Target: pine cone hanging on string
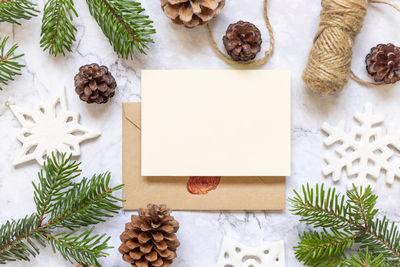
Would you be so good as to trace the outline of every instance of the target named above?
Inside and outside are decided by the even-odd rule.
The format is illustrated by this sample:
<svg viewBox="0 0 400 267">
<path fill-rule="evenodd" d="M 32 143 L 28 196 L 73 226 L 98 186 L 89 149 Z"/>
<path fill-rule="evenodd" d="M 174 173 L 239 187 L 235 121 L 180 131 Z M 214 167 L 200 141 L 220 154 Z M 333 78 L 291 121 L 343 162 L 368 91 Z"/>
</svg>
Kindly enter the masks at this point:
<svg viewBox="0 0 400 267">
<path fill-rule="evenodd" d="M 229 25 L 226 34 L 223 38 L 223 42 L 227 52 L 233 60 L 238 61 L 248 61 L 254 59 L 261 50 L 261 46 L 262 42 L 260 30 L 253 24 L 249 22 L 240 21 L 236 23 Z"/>
<path fill-rule="evenodd" d="M 182 24 L 187 27 L 191 28 L 208 23 L 209 21 L 218 16 L 221 10 L 225 4 L 225 0 L 161 0 L 161 5 L 163 10 L 168 17 L 178 24 Z"/>
<path fill-rule="evenodd" d="M 179 224 L 170 213 L 171 211 L 164 205 L 159 205 L 149 204 L 147 209 L 140 209 L 138 216 L 132 214 L 131 221 L 125 225 L 125 230 L 120 237 L 122 243 L 118 250 L 123 256 L 123 260 L 135 267 L 168 267 L 176 257 L 176 250 L 180 244 L 175 233 L 179 230 Z"/>
<path fill-rule="evenodd" d="M 103 66 L 94 63 L 80 67 L 79 72 L 74 78 L 75 84 L 75 91 L 79 96 L 81 100 L 90 103 L 95 103 L 100 104 L 108 102 L 109 99 L 115 95 L 115 89 L 117 85 L 115 79 L 109 71 L 107 67 Z"/>
<path fill-rule="evenodd" d="M 392 84 L 400 80 L 400 48 L 392 44 L 380 44 L 377 46 L 372 48 L 370 53 L 366 57 L 367 70 L 369 74 L 373 76 L 374 80 L 377 82 L 382 82 L 388 84 Z"/>
</svg>

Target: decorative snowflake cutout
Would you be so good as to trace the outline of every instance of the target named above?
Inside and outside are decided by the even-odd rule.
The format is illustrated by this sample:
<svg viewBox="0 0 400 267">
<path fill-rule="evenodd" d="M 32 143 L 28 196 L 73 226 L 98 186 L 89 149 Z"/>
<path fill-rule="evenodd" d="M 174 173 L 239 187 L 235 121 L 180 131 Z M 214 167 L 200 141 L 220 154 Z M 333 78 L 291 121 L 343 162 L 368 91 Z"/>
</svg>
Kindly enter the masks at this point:
<svg viewBox="0 0 400 267">
<path fill-rule="evenodd" d="M 53 103 L 46 105 L 40 105 L 34 112 L 11 104 L 10 108 L 23 127 L 17 139 L 22 143 L 22 147 L 21 151 L 16 158 L 13 164 L 16 165 L 33 160 L 35 160 L 42 166 L 47 156 L 53 152 L 67 153 L 76 156 L 80 155 L 80 149 L 79 144 L 86 140 L 97 137 L 101 134 L 93 131 L 84 127 L 79 124 L 79 113 L 68 111 L 65 98 L 65 89 L 63 89 Z"/>
<path fill-rule="evenodd" d="M 350 131 L 345 131 L 345 122 L 341 121 L 336 128 L 326 123 L 322 124 L 322 130 L 329 136 L 323 141 L 327 147 L 331 147 L 336 144 L 339 144 L 335 150 L 336 156 L 326 157 L 327 166 L 322 170 L 325 176 L 332 175 L 333 180 L 337 181 L 341 178 L 342 170 L 346 169 L 348 177 L 355 177 L 355 182 L 348 184 L 349 189 L 352 189 L 352 183 L 357 187 L 365 187 L 371 184 L 368 178 L 378 179 L 382 171 L 386 173 L 386 183 L 393 184 L 395 177 L 400 177 L 400 158 L 395 156 L 395 151 L 400 149 L 400 131 L 394 129 L 394 125 L 389 125 L 387 132 L 384 132 L 380 126 L 384 120 L 383 116 L 372 114 L 372 105 L 366 104 L 364 108 L 364 113 L 353 116 L 359 125 L 352 127 Z"/>
<path fill-rule="evenodd" d="M 284 241 L 280 241 L 273 243 L 265 244 L 258 248 L 253 248 L 247 247 L 240 243 L 231 239 L 225 237 L 222 246 L 218 263 L 217 263 L 216 267 L 279 267 L 285 267 L 285 254 Z"/>
</svg>

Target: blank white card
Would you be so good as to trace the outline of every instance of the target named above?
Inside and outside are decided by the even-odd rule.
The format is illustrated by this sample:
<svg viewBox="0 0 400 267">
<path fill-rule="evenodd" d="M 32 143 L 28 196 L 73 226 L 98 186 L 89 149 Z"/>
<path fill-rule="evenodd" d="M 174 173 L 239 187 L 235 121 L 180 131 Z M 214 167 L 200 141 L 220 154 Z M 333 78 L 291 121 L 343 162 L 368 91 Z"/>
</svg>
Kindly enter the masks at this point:
<svg viewBox="0 0 400 267">
<path fill-rule="evenodd" d="M 142 176 L 290 176 L 290 75 L 289 71 L 241 70 L 143 70 L 142 75 Z"/>
</svg>

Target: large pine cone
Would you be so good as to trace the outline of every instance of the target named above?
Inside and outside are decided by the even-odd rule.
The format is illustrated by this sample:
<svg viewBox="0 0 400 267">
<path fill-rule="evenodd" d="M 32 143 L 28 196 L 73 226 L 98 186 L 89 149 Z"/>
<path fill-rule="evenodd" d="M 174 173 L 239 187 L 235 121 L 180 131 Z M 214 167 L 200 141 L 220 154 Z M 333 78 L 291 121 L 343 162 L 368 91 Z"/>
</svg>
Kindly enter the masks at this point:
<svg viewBox="0 0 400 267">
<path fill-rule="evenodd" d="M 370 53 L 366 57 L 367 70 L 369 74 L 373 76 L 376 82 L 383 82 L 387 84 L 391 84 L 396 82 L 400 80 L 400 48 L 392 44 L 380 44 L 377 46 L 372 48 Z"/>
<path fill-rule="evenodd" d="M 218 15 L 225 4 L 225 0 L 161 0 L 161 5 L 163 10 L 168 17 L 178 24 L 182 24 L 188 28 L 192 28 L 207 23 Z"/>
<path fill-rule="evenodd" d="M 175 233 L 179 230 L 179 224 L 170 213 L 171 211 L 164 205 L 157 205 L 149 204 L 147 209 L 140 209 L 138 216 L 132 214 L 131 221 L 125 225 L 125 231 L 121 234 L 120 239 L 123 242 L 119 248 L 119 252 L 123 255 L 123 260 L 135 267 L 168 267 L 176 257 L 176 249 L 180 244 Z"/>
<path fill-rule="evenodd" d="M 94 63 L 93 64 L 85 65 L 79 68 L 79 73 L 74 77 L 75 85 L 75 91 L 79 96 L 81 100 L 90 103 L 95 103 L 100 104 L 108 102 L 109 99 L 114 96 L 117 84 L 114 78 L 105 66 L 100 66 Z"/>
<path fill-rule="evenodd" d="M 255 58 L 258 52 L 260 52 L 262 43 L 261 34 L 260 30 L 253 24 L 249 22 L 240 21 L 236 23 L 229 25 L 226 34 L 223 38 L 223 42 L 228 54 L 230 55 L 233 60 L 238 61 L 247 61 L 251 60 Z"/>
</svg>

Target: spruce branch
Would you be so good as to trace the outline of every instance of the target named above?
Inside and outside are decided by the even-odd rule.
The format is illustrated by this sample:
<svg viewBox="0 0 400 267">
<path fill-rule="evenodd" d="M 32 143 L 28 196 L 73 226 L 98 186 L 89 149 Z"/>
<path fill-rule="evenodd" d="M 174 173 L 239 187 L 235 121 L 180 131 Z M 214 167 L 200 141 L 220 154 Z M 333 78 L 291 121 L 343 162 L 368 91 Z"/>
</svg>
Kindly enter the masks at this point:
<svg viewBox="0 0 400 267">
<path fill-rule="evenodd" d="M 29 255 L 35 256 L 39 253 L 39 249 L 37 245 L 34 241 L 35 241 L 43 246 L 45 239 L 37 227 L 37 218 L 36 214 L 32 214 L 16 221 L 14 220 L 7 221 L 5 224 L 0 227 L 0 264 L 5 264 L 9 261 L 22 260 L 29 260 Z"/>
<path fill-rule="evenodd" d="M 134 0 L 86 0 L 91 14 L 97 22 L 113 47 L 115 52 L 124 58 L 132 58 L 134 53 L 135 47 L 140 53 L 145 53 L 148 48 L 148 44 L 155 42 L 151 39 L 151 35 L 155 33 L 153 23 L 149 18 L 149 17 L 143 14 L 145 8 L 142 8 L 140 3 Z"/>
<path fill-rule="evenodd" d="M 352 255 L 341 264 L 340 263 L 339 267 L 377 267 L 388 266 L 388 264 L 385 259 L 383 255 L 381 254 L 377 256 L 376 257 L 371 254 L 368 249 L 367 250 L 359 252 L 358 255 Z"/>
<path fill-rule="evenodd" d="M 73 0 L 47 0 L 44 9 L 44 13 L 42 21 L 41 34 L 41 39 L 40 44 L 44 51 L 49 50 L 49 53 L 55 56 L 60 53 L 65 55 L 65 51 L 72 52 L 72 45 L 75 40 L 75 34 L 77 30 L 75 26 L 72 23 L 74 16 L 78 16 L 74 6 Z"/>
<path fill-rule="evenodd" d="M 98 258 L 109 255 L 103 251 L 112 247 L 107 244 L 109 237 L 92 233 L 94 228 L 79 233 L 80 228 L 93 225 L 103 221 L 119 211 L 121 199 L 114 197 L 112 193 L 121 189 L 122 185 L 115 187 L 110 187 L 110 173 L 95 175 L 90 179 L 84 178 L 78 183 L 73 181 L 81 172 L 78 168 L 80 164 L 72 161 L 70 156 L 63 154 L 48 158 L 43 170 L 38 174 L 39 180 L 38 184 L 33 183 L 34 191 L 34 200 L 37 207 L 35 213 L 17 221 L 11 220 L 0 227 L 0 264 L 4 264 L 9 261 L 22 260 L 29 260 L 30 256 L 36 256 L 39 252 L 39 246 L 45 246 L 48 242 L 52 247 L 54 252 L 58 251 L 67 260 L 85 265 L 100 266 Z"/>
<path fill-rule="evenodd" d="M 6 50 L 7 41 L 9 40 L 9 36 L 4 38 L 0 38 L 0 84 L 3 84 L 7 85 L 9 80 L 14 80 L 14 76 L 21 75 L 21 68 L 25 66 L 20 64 L 19 64 L 17 60 L 23 56 L 23 54 L 17 55 L 15 55 L 15 52 L 18 47 L 17 43 L 13 45 L 10 49 Z M 4 89 L 0 85 L 0 90 Z"/>
<path fill-rule="evenodd" d="M 31 2 L 27 0 L 0 0 L 0 22 L 6 22 L 21 25 L 17 20 L 22 19 L 28 20 L 37 15 L 39 11 L 36 9 L 36 5 Z"/>
<path fill-rule="evenodd" d="M 112 188 L 103 185 L 109 185 L 111 176 L 109 172 L 101 175 L 96 175 L 89 179 L 84 178 L 80 183 L 76 184 L 68 190 L 58 202 L 54 204 L 54 207 L 51 212 L 51 217 L 47 225 L 50 228 L 63 227 L 73 230 L 77 227 L 87 226 L 103 222 L 108 218 L 113 217 L 113 214 L 118 213 L 120 207 L 118 204 L 121 200 L 113 196 L 112 193 L 121 189 L 122 185 Z"/>
<path fill-rule="evenodd" d="M 75 235 L 76 231 L 71 232 L 67 233 L 59 233 L 55 235 L 45 234 L 49 241 L 51 245 L 54 252 L 59 251 L 62 256 L 69 261 L 75 260 L 77 262 L 86 266 L 92 265 L 96 266 L 100 266 L 100 263 L 98 262 L 98 258 L 107 256 L 108 254 L 102 251 L 113 247 L 108 246 L 107 243 L 111 237 L 106 237 L 106 234 L 100 235 L 91 235 L 94 229 L 92 228 L 86 231 L 85 231 L 79 235 Z"/>
<path fill-rule="evenodd" d="M 303 187 L 303 194 L 301 195 L 294 191 L 295 196 L 289 199 L 291 210 L 294 214 L 302 217 L 301 220 L 316 228 L 322 229 L 322 232 L 312 231 L 300 235 L 300 241 L 294 249 L 297 259 L 307 265 L 314 266 L 345 266 L 352 266 L 345 263 L 356 261 L 357 256 L 348 257 L 347 252 L 352 249 L 354 244 L 358 244 L 365 253 L 357 258 L 366 260 L 368 257 L 379 258 L 385 258 L 385 264 L 380 266 L 400 266 L 400 233 L 397 226 L 389 221 L 385 216 L 383 219 L 376 218 L 378 211 L 375 207 L 377 199 L 377 196 L 373 194 L 370 186 L 366 190 L 354 188 L 346 193 L 346 198 L 335 192 L 335 189 L 331 189 L 325 190 L 323 186 L 316 185 L 315 190 L 308 185 Z M 371 266 L 376 266 L 374 261 L 371 261 Z"/>
</svg>

